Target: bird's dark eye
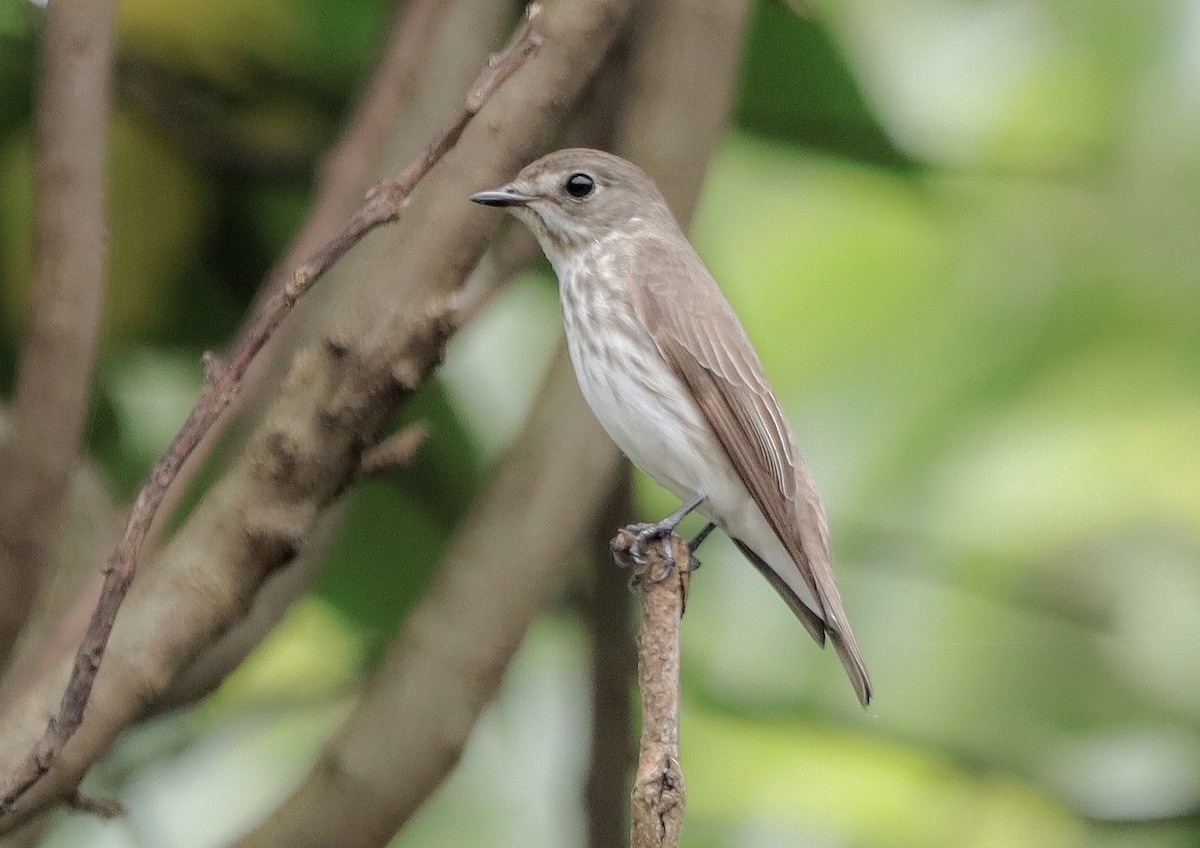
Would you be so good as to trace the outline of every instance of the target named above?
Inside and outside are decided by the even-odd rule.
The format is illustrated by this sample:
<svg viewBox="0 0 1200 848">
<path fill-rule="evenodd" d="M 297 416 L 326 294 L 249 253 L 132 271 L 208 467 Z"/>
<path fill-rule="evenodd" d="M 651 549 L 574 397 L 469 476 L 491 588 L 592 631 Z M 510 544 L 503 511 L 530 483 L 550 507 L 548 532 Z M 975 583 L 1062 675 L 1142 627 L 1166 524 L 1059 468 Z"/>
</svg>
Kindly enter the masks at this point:
<svg viewBox="0 0 1200 848">
<path fill-rule="evenodd" d="M 565 191 L 573 198 L 581 199 L 591 194 L 595 188 L 595 182 L 591 177 L 583 173 L 575 173 L 568 178 L 564 185 Z"/>
</svg>

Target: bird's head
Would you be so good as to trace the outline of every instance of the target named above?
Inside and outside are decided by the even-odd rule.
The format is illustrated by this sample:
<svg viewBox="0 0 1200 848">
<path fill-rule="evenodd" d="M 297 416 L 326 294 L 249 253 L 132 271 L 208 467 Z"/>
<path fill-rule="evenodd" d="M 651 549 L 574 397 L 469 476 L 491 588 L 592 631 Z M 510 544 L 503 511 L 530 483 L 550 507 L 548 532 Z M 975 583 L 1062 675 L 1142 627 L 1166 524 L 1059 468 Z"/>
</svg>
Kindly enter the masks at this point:
<svg viewBox="0 0 1200 848">
<path fill-rule="evenodd" d="M 551 259 L 576 247 L 614 235 L 634 235 L 648 225 L 675 224 L 660 191 L 643 171 L 620 157 L 596 150 L 577 148 L 557 151 L 529 164 L 507 185 L 473 194 L 471 200 L 486 205 L 507 208 L 530 227 Z"/>
</svg>

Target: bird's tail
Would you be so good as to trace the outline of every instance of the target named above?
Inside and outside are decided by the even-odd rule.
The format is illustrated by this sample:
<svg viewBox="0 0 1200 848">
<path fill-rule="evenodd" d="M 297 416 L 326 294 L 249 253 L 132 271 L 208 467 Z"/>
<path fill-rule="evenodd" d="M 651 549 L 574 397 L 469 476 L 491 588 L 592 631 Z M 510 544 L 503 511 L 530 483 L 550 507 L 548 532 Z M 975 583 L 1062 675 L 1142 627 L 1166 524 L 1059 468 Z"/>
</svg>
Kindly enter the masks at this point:
<svg viewBox="0 0 1200 848">
<path fill-rule="evenodd" d="M 828 622 L 813 611 L 799 598 L 794 590 L 752 549 L 738 538 L 732 538 L 733 542 L 781 596 L 820 646 L 825 647 L 826 635 L 833 644 L 863 707 L 867 707 L 873 694 L 873 688 L 860 650 L 843 612 L 837 615 L 832 623 Z M 840 611 L 840 598 L 837 605 Z"/>
<path fill-rule="evenodd" d="M 853 633 L 849 626 L 843 621 L 837 629 L 827 625 L 827 633 L 849 677 L 863 708 L 869 705 L 873 692 L 873 687 L 861 653 Z"/>
</svg>

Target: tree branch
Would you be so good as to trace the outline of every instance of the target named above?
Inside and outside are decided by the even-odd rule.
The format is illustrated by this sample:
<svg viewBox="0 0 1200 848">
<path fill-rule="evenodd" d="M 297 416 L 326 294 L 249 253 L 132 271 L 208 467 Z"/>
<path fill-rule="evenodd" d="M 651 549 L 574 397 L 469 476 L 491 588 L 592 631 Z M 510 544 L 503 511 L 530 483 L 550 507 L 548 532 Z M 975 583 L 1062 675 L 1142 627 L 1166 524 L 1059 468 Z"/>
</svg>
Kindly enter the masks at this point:
<svg viewBox="0 0 1200 848">
<path fill-rule="evenodd" d="M 34 227 L 33 322 L 21 355 L 14 408 L 14 432 L 0 460 L 0 606 L 0 670 L 6 667 L 18 634 L 57 555 L 65 503 L 85 421 L 104 290 L 106 149 L 113 57 L 114 0 L 93 0 L 47 8 L 37 112 L 37 141 L 34 165 Z"/>
<path fill-rule="evenodd" d="M 394 126 L 402 104 L 411 102 L 415 81 L 433 40 L 431 36 L 446 11 L 447 0 L 416 0 L 410 3 L 397 2 L 394 17 L 380 60 L 342 135 L 318 168 L 313 198 L 306 217 L 281 258 L 266 276 L 246 325 L 254 319 L 262 303 L 286 284 L 292 272 L 324 243 L 335 236 L 360 205 L 388 130 Z M 273 332 L 243 378 L 241 391 L 192 451 L 159 509 L 160 514 L 170 515 L 190 479 L 243 404 L 271 371 L 268 365 L 282 351 L 290 348 L 295 333 Z M 420 138 L 427 138 L 433 127 Z"/>
<path fill-rule="evenodd" d="M 299 268 L 280 291 L 271 296 L 234 346 L 226 364 L 207 357 L 205 386 L 191 414 L 151 473 L 135 504 L 123 537 L 105 567 L 105 585 L 58 710 L 29 753 L 8 778 L 0 802 L 0 829 L 13 819 L 14 803 L 50 769 L 51 765 L 83 721 L 83 715 L 120 606 L 133 581 L 140 549 L 163 497 L 186 458 L 239 391 L 241 379 L 255 355 L 299 299 L 321 275 L 374 228 L 397 219 L 415 185 L 455 145 L 466 126 L 498 86 L 536 51 L 542 37 L 531 28 L 537 14 L 534 6 L 527 21 L 505 51 L 492 59 L 469 94 L 463 109 L 417 160 L 396 178 L 379 183 L 343 230 Z M 283 541 L 275 538 L 260 540 L 269 546 L 261 559 L 275 565 L 293 557 L 298 540 Z M 428 350 L 439 352 L 448 329 L 441 315 L 426 315 L 433 325 L 419 329 Z M 401 387 L 419 380 L 436 358 L 419 357 L 411 373 L 392 376 Z M 334 358 L 347 354 L 349 349 L 333 343 Z"/>
<path fill-rule="evenodd" d="M 654 542 L 635 554 L 631 550 L 638 525 L 623 528 L 612 542 L 614 562 L 632 570 L 642 595 L 643 620 L 637 637 L 639 686 L 643 705 L 643 725 L 638 762 L 632 793 L 631 848 L 677 848 L 682 830 L 686 791 L 679 759 L 680 675 L 680 624 L 685 606 L 692 559 L 687 543 L 676 535 Z M 667 566 L 665 545 L 671 544 L 676 566 Z"/>
<path fill-rule="evenodd" d="M 641 8 L 630 48 L 628 91 L 618 125 L 617 150 L 643 167 L 654 178 L 681 224 L 687 226 L 696 207 L 704 174 L 726 124 L 749 7 L 747 0 L 658 0 Z M 677 536 L 651 547 L 646 565 L 653 578 L 663 574 L 662 544 L 672 543 L 679 568 L 662 579 L 642 580 L 643 621 L 638 636 L 638 676 L 643 702 L 643 730 L 632 797 L 631 845 L 635 848 L 677 846 L 683 822 L 685 791 L 678 750 L 679 692 L 679 623 L 685 605 L 690 552 Z M 618 555 L 630 538 L 626 529 L 614 541 L 614 556 Z M 694 109 L 695 102 L 704 102 L 708 109 Z"/>
<path fill-rule="evenodd" d="M 0 683 L 0 704 L 27 687 L 57 661 L 74 653 L 95 605 L 102 579 L 95 562 L 114 547 L 127 513 L 110 490 L 103 474 L 86 456 L 81 455 L 68 492 L 56 568 L 46 581 L 18 639 L 9 667 Z"/>
<path fill-rule="evenodd" d="M 495 219 L 464 200 L 473 191 L 508 177 L 546 146 L 567 105 L 579 94 L 609 33 L 619 25 L 629 2 L 565 1 L 548 10 L 543 20 L 545 42 L 539 54 L 497 92 L 446 158 L 414 191 L 408 203 L 421 213 L 404 217 L 389 240 L 367 240 L 356 253 L 387 273 L 351 274 L 354 297 L 342 296 L 341 309 L 325 343 L 299 354 L 277 400 L 241 456 L 201 503 L 152 568 L 135 586 L 114 631 L 107 661 L 96 682 L 86 719 L 48 773 L 0 822 L 3 831 L 68 793 L 114 738 L 214 636 L 242 617 L 264 579 L 292 557 L 356 468 L 360 451 L 440 352 L 437 317 L 445 318 L 445 301 L 479 259 Z M 0 725 L 0 762 L 14 762 L 35 740 L 71 669 L 65 665 L 53 669 L 6 711 Z"/>
<path fill-rule="evenodd" d="M 453 767 L 480 711 L 491 698 L 534 616 L 564 585 L 568 571 L 561 566 L 601 502 L 620 461 L 620 454 L 592 419 L 574 381 L 564 347 L 560 349 L 524 427 L 503 458 L 496 473 L 465 518 L 433 586 L 411 616 L 347 722 L 327 746 L 301 787 L 257 829 L 238 842 L 238 848 L 314 848 L 328 844 L 328 833 L 336 833 L 341 848 L 365 848 L 384 845 Z"/>
<path fill-rule="evenodd" d="M 336 147 L 329 153 L 319 171 L 314 197 L 306 220 L 260 289 L 260 301 L 286 283 L 290 272 L 352 215 L 373 178 L 403 169 L 412 155 L 460 104 L 451 100 L 454 91 L 468 88 L 479 71 L 479 61 L 511 25 L 509 10 L 481 10 L 465 0 L 420 0 L 410 3 L 398 2 L 389 35 L 376 70 Z M 326 544 L 338 522 L 332 514 L 309 540 L 304 551 L 288 568 L 271 576 L 256 595 L 250 613 L 208 647 L 174 680 L 150 713 L 188 704 L 209 694 L 248 655 L 322 571 Z M 263 388 L 283 376 L 273 364 L 315 330 L 325 309 L 321 301 L 344 291 L 356 276 L 374 272 L 354 260 L 361 251 L 353 252 L 331 269 L 325 284 L 304 298 L 297 314 L 276 332 L 258 356 L 243 380 L 244 390 L 195 450 L 159 511 L 168 515 L 203 456 L 249 398 L 261 398 Z M 463 314 L 456 323 L 465 327 L 471 316 Z M 473 25 L 470 29 L 460 24 L 468 16 Z"/>
</svg>

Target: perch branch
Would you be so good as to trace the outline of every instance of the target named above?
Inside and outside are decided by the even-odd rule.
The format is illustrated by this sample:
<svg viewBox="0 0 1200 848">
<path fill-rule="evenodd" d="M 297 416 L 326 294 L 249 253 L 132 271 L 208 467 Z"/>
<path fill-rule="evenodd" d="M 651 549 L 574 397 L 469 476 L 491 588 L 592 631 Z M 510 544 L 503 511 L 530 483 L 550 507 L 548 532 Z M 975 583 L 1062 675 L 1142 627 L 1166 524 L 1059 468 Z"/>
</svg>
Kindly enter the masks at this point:
<svg viewBox="0 0 1200 848">
<path fill-rule="evenodd" d="M 33 321 L 21 355 L 15 396 L 13 432 L 0 461 L 0 608 L 0 670 L 6 667 L 18 634 L 59 551 L 60 529 L 88 406 L 89 386 L 98 335 L 104 287 L 106 148 L 113 56 L 115 0 L 95 0 L 85 3 L 56 5 L 47 9 L 41 80 L 38 87 L 37 126 L 34 168 L 34 228 Z"/>
<path fill-rule="evenodd" d="M 656 181 L 679 221 L 686 227 L 695 210 L 704 173 L 727 120 L 749 6 L 744 0 L 660 0 L 641 8 L 630 47 L 628 91 L 618 123 L 616 144 L 621 153 L 641 165 Z M 685 791 L 678 756 L 679 687 L 679 623 L 686 600 L 686 564 L 661 580 L 643 581 L 643 621 L 638 636 L 638 675 L 644 708 L 640 752 L 632 794 L 631 845 L 635 848 L 677 846 L 683 822 Z M 650 548 L 648 565 L 652 576 L 662 574 L 662 542 Z M 686 545 L 672 535 L 677 563 L 690 562 Z M 630 538 L 624 530 L 615 541 L 614 554 L 619 554 Z M 694 109 L 695 102 L 706 102 L 707 109 Z"/>
<path fill-rule="evenodd" d="M 269 297 L 237 342 L 225 363 L 207 357 L 205 386 L 191 414 L 153 470 L 137 498 L 123 536 L 105 567 L 105 581 L 97 608 L 82 643 L 60 707 L 33 748 L 7 779 L 0 802 L 0 822 L 9 815 L 16 801 L 45 774 L 81 722 L 119 608 L 132 583 L 141 546 L 165 494 L 186 458 L 240 390 L 240 381 L 258 351 L 298 301 L 320 276 L 375 227 L 397 220 L 413 188 L 458 140 L 464 129 L 495 89 L 536 51 L 541 39 L 534 27 L 539 11 L 534 5 L 524 24 L 504 51 L 491 59 L 456 117 L 416 161 L 396 177 L 379 183 L 368 195 L 367 201 L 340 232 L 296 270 L 283 288 Z"/>
<path fill-rule="evenodd" d="M 677 848 L 682 830 L 686 792 L 679 757 L 680 677 L 680 624 L 685 605 L 691 562 L 688 544 L 676 535 L 651 543 L 635 557 L 631 550 L 637 526 L 623 528 L 612 542 L 614 560 L 620 565 L 631 568 L 642 595 L 643 620 L 637 636 L 639 685 L 643 706 L 643 727 L 632 795 L 631 848 Z M 676 567 L 668 567 L 665 557 L 665 545 L 672 545 Z"/>
</svg>

